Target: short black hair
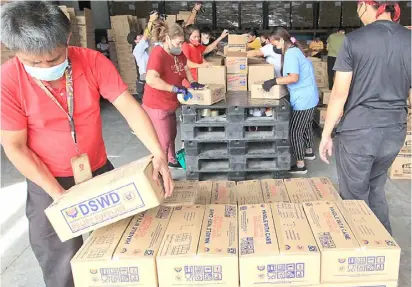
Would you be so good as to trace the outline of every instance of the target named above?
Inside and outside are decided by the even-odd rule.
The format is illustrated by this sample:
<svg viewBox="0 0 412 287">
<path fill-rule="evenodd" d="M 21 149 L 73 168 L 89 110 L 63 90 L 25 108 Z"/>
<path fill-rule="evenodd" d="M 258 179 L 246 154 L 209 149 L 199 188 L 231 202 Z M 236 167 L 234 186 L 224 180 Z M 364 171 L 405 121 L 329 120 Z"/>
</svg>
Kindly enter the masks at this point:
<svg viewBox="0 0 412 287">
<path fill-rule="evenodd" d="M 341 27 L 338 29 L 338 33 L 339 32 L 341 31 L 346 32 L 345 28 Z"/>
<path fill-rule="evenodd" d="M 256 30 L 254 29 L 250 30 L 248 33 L 250 36 L 257 37 L 258 34 Z"/>
<path fill-rule="evenodd" d="M 212 33 L 211 29 L 209 27 L 205 27 L 201 29 L 201 33 L 204 34 L 206 34 L 211 35 Z"/>
</svg>

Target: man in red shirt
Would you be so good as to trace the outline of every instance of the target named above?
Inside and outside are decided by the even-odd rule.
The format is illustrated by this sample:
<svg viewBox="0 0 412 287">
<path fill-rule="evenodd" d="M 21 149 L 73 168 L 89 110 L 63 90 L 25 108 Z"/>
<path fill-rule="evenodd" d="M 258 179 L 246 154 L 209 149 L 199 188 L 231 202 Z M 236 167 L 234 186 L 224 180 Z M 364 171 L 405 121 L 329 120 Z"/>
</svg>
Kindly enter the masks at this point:
<svg viewBox="0 0 412 287">
<path fill-rule="evenodd" d="M 99 101 L 101 95 L 112 103 L 125 118 L 132 129 L 153 155 L 154 175 L 162 174 L 167 196 L 173 191 L 173 184 L 165 157 L 151 122 L 147 115 L 129 92 L 115 68 L 105 56 L 96 51 L 75 47 L 68 47 L 71 31 L 70 22 L 58 7 L 47 2 L 34 1 L 26 2 L 17 1 L 3 5 L 1 19 L 1 42 L 15 52 L 17 57 L 2 65 L 1 78 L 1 143 L 7 156 L 13 164 L 27 179 L 28 188 L 26 214 L 29 221 L 30 243 L 43 272 L 44 281 L 48 287 L 73 287 L 73 282 L 70 265 L 70 261 L 82 244 L 81 237 L 62 243 L 59 239 L 45 215 L 44 210 L 66 190 L 75 185 L 73 169 L 71 162 L 81 160 L 90 165 L 93 176 L 114 169 L 108 160 L 103 140 Z"/>
</svg>

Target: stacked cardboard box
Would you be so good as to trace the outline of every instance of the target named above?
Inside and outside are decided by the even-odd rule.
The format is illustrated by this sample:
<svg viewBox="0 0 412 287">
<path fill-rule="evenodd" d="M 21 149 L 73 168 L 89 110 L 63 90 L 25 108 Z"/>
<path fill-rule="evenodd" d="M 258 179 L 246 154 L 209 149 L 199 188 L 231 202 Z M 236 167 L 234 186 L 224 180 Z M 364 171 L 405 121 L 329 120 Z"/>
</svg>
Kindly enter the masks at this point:
<svg viewBox="0 0 412 287">
<path fill-rule="evenodd" d="M 313 13 L 314 9 L 313 6 L 313 2 L 305 1 L 293 1 L 292 3 L 291 14 L 291 22 L 292 28 L 313 28 Z"/>
<path fill-rule="evenodd" d="M 405 179 L 412 180 L 412 110 L 409 108 L 408 112 L 407 135 L 403 146 L 400 152 L 393 163 L 389 171 L 389 177 L 392 179 Z"/>
<path fill-rule="evenodd" d="M 67 7 L 65 6 L 59 6 L 59 7 L 68 18 L 71 22 L 71 29 L 72 33 L 69 44 L 72 46 L 80 46 L 80 38 L 78 26 L 77 22 L 76 15 L 74 8 Z"/>
<path fill-rule="evenodd" d="M 277 85 L 273 86 L 269 92 L 264 91 L 262 87 L 263 81 L 269 80 L 275 78 L 274 66 L 270 64 L 249 64 L 248 69 L 248 90 L 251 91 L 251 98 L 266 99 L 280 99 L 286 95 L 287 95 L 287 89 L 282 85 Z"/>
<path fill-rule="evenodd" d="M 312 62 L 314 68 L 316 83 L 319 89 L 320 88 L 324 88 L 328 87 L 328 81 L 327 66 L 327 62 L 325 61 L 323 61 L 317 58 L 310 58 Z"/>
<path fill-rule="evenodd" d="M 83 47 L 92 49 L 96 49 L 95 30 L 92 12 L 90 9 L 85 8 L 84 11 L 77 13 L 76 16 L 78 32 L 79 32 L 80 46 Z"/>
<path fill-rule="evenodd" d="M 14 57 L 14 53 L 7 48 L 7 47 L 2 44 L 1 45 L 1 64 L 3 64 L 10 59 Z"/>
<path fill-rule="evenodd" d="M 226 59 L 227 85 L 227 91 L 247 91 L 247 74 L 248 68 L 247 53 L 240 51 L 228 51 Z"/>
<path fill-rule="evenodd" d="M 210 57 L 206 60 L 214 66 L 209 68 L 201 67 L 203 68 L 198 68 L 197 71 L 198 79 L 199 83 L 209 85 L 207 84 L 212 84 L 223 85 L 225 88 L 225 92 L 227 87 L 226 84 L 226 66 L 223 65 L 224 59 L 223 57 Z"/>
<path fill-rule="evenodd" d="M 138 76 L 135 59 L 132 53 L 132 46 L 127 41 L 127 35 L 132 31 L 138 31 L 140 28 L 136 17 L 128 15 L 123 15 L 119 16 L 110 16 L 112 28 L 114 32 L 114 40 L 116 48 L 119 71 L 122 78 L 124 82 L 128 85 L 128 89 L 130 93 L 135 94 L 136 92 L 136 83 Z"/>
<path fill-rule="evenodd" d="M 119 66 L 118 62 L 116 46 L 115 41 L 115 33 L 113 29 L 108 29 L 107 32 L 107 39 L 109 47 L 109 53 L 110 59 L 113 64 L 116 68 L 118 70 L 119 70 Z"/>
</svg>

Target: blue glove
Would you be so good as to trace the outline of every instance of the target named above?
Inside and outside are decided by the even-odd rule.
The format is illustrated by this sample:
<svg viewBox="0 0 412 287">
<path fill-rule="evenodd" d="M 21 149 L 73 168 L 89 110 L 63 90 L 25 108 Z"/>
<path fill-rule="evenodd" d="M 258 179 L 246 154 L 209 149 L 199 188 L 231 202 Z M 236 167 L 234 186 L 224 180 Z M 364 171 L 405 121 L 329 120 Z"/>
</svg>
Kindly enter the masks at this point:
<svg viewBox="0 0 412 287">
<path fill-rule="evenodd" d="M 201 89 L 202 89 L 206 86 L 201 84 L 200 84 L 197 82 L 192 82 L 190 85 L 191 88 L 196 90 Z"/>
<path fill-rule="evenodd" d="M 181 94 L 186 95 L 188 92 L 187 88 L 183 86 L 173 86 L 172 91 L 172 93 Z"/>
<path fill-rule="evenodd" d="M 188 100 L 193 98 L 193 95 L 188 91 L 185 95 L 184 93 L 183 99 L 186 101 L 188 101 Z"/>
</svg>

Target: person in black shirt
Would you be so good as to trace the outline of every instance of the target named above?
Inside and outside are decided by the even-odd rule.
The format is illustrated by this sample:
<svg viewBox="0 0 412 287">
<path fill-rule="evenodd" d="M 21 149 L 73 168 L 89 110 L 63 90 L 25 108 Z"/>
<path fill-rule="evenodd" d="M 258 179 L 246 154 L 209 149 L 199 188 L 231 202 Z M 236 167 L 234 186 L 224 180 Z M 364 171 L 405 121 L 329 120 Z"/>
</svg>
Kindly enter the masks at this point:
<svg viewBox="0 0 412 287">
<path fill-rule="evenodd" d="M 341 117 L 337 130 L 335 146 L 336 161 L 341 195 L 343 199 L 364 200 L 370 207 L 385 227 L 391 233 L 388 207 L 384 189 L 388 170 L 399 152 L 404 142 L 406 134 L 407 110 L 407 101 L 408 93 L 411 87 L 411 31 L 396 23 L 400 16 L 400 8 L 396 2 L 360 1 L 358 5 L 357 13 L 362 21 L 366 26 L 347 35 L 339 52 L 334 68 L 336 75 L 319 150 L 321 159 L 328 163 L 327 155 L 331 157 L 333 144 L 331 136 L 332 131 Z"/>
</svg>

